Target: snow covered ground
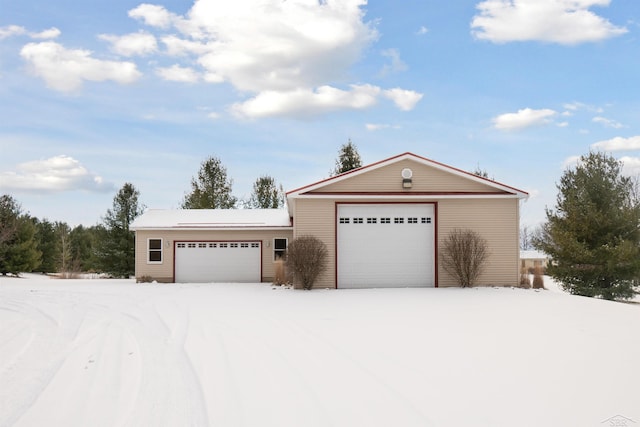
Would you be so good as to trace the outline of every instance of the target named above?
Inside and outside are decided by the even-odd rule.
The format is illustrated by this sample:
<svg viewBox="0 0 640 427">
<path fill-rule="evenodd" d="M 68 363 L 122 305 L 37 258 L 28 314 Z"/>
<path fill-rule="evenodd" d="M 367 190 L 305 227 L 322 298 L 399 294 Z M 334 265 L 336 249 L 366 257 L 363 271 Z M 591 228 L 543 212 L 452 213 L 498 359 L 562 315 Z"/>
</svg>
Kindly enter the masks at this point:
<svg viewBox="0 0 640 427">
<path fill-rule="evenodd" d="M 298 291 L 261 284 L 137 284 L 128 280 L 57 280 L 31 276 L 23 279 L 0 278 L 0 426 L 384 426 L 579 426 L 640 425 L 640 306 L 571 296 L 557 290 L 541 291 L 502 288 L 334 290 Z"/>
</svg>

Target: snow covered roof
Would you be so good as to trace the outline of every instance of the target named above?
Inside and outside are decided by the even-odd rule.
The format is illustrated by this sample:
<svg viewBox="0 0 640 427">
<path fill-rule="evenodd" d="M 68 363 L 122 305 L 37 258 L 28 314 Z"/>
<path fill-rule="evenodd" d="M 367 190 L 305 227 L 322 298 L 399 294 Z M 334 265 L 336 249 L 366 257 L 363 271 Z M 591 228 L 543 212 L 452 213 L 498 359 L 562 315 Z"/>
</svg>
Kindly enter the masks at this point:
<svg viewBox="0 0 640 427">
<path fill-rule="evenodd" d="M 549 257 L 548 255 L 543 252 L 534 250 L 521 250 L 520 253 L 520 258 L 523 259 L 548 259 Z"/>
<path fill-rule="evenodd" d="M 289 214 L 286 209 L 191 209 L 177 210 L 151 209 L 134 220 L 129 229 L 133 230 L 154 229 L 199 229 L 240 228 L 244 229 L 251 228 L 279 228 L 292 226 Z"/>
</svg>

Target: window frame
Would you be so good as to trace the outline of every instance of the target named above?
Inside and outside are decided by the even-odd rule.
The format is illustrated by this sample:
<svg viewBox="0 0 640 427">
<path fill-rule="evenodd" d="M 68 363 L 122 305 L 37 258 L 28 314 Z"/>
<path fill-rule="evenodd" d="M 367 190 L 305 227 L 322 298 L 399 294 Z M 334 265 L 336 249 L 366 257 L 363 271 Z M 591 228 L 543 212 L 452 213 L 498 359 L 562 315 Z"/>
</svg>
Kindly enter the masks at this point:
<svg viewBox="0 0 640 427">
<path fill-rule="evenodd" d="M 286 251 L 288 247 L 288 238 L 276 238 L 274 237 L 272 242 L 273 252 L 273 261 L 282 260 L 286 259 L 285 258 Z M 276 248 L 276 242 L 277 240 L 282 241 L 282 240 L 285 242 L 284 249 L 282 249 Z"/>
<path fill-rule="evenodd" d="M 164 258 L 164 238 L 147 238 L 147 264 L 154 265 L 158 265 L 163 264 Z M 151 253 L 160 253 L 160 260 L 151 260 Z M 151 248 L 151 241 L 159 241 L 160 243 L 159 248 Z"/>
</svg>

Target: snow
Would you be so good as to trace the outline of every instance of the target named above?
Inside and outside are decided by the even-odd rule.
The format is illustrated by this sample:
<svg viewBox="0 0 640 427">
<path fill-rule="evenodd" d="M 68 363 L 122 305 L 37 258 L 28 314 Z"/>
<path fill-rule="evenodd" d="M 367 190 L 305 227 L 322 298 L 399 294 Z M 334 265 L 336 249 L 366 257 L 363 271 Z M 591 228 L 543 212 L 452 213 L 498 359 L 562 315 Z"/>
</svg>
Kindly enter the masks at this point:
<svg viewBox="0 0 640 427">
<path fill-rule="evenodd" d="M 600 426 L 627 419 L 640 423 L 640 305 L 570 296 L 556 288 L 539 291 L 507 288 L 322 290 L 302 291 L 261 284 L 137 284 L 130 280 L 66 280 L 30 276 L 24 279 L 0 278 L 0 426 L 455 426 Z"/>
<path fill-rule="evenodd" d="M 134 220 L 130 227 L 131 230 L 155 229 L 184 228 L 210 229 L 219 228 L 274 228 L 291 227 L 290 215 L 286 209 L 150 209 Z"/>
</svg>

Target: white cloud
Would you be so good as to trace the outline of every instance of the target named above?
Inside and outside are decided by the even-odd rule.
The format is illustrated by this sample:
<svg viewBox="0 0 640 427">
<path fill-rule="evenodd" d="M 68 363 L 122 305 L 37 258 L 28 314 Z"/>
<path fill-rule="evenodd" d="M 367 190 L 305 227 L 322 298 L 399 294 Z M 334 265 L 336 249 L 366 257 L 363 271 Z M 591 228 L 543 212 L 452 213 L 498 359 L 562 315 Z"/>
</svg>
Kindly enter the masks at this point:
<svg viewBox="0 0 640 427">
<path fill-rule="evenodd" d="M 34 39 L 54 39 L 60 36 L 61 32 L 58 28 L 52 27 L 52 28 L 42 31 L 38 33 L 30 33 L 30 37 Z"/>
<path fill-rule="evenodd" d="M 299 89 L 287 92 L 277 91 L 263 91 L 253 98 L 242 103 L 232 105 L 232 111 L 236 116 L 248 118 L 255 118 L 275 116 L 287 116 L 306 117 L 318 114 L 322 114 L 344 109 L 364 109 L 376 104 L 381 88 L 371 85 L 352 85 L 350 90 L 346 91 L 329 86 L 322 86 L 315 90 Z"/>
<path fill-rule="evenodd" d="M 170 35 L 160 38 L 166 47 L 166 53 L 171 56 L 186 56 L 192 54 L 199 55 L 207 53 L 212 47 L 203 42 L 184 39 L 174 35 Z"/>
<path fill-rule="evenodd" d="M 486 0 L 475 5 L 479 12 L 473 19 L 471 23 L 472 32 L 475 37 L 498 43 L 517 41 L 540 41 L 551 42 L 568 45 L 598 41 L 623 34 L 627 32 L 626 28 L 617 26 L 588 9 L 594 6 L 608 6 L 611 0 Z"/>
<path fill-rule="evenodd" d="M 429 29 L 427 27 L 423 26 L 421 26 L 416 33 L 418 35 L 424 35 L 428 33 L 429 31 Z"/>
<path fill-rule="evenodd" d="M 372 94 L 368 84 L 351 85 L 351 90 L 342 90 L 334 87 L 335 82 L 344 82 L 352 65 L 360 59 L 364 51 L 379 36 L 374 25 L 364 21 L 365 0 L 321 1 L 246 0 L 241 2 L 229 2 L 225 0 L 196 0 L 190 11 L 183 17 L 174 14 L 162 7 L 145 4 L 130 11 L 129 15 L 157 28 L 170 28 L 178 31 L 160 37 L 169 56 L 189 58 L 203 68 L 202 80 L 211 83 L 228 83 L 240 91 L 250 95 L 250 99 L 231 106 L 235 115 L 245 117 L 265 117 L 277 115 L 311 116 L 341 109 L 359 109 L 374 105 L 383 92 L 379 87 Z M 384 95 L 393 100 L 398 107 L 405 110 L 412 108 L 422 95 L 409 90 L 393 89 Z M 391 60 L 385 72 L 407 69 L 396 50 L 390 49 L 382 53 Z"/>
<path fill-rule="evenodd" d="M 70 156 L 60 155 L 49 159 L 26 162 L 18 165 L 15 171 L 4 172 L 0 173 L 0 190 L 7 191 L 54 192 L 80 190 L 96 192 L 113 191 L 113 185 L 104 181 L 101 177 L 88 171 L 80 162 Z"/>
<path fill-rule="evenodd" d="M 127 34 L 122 36 L 103 34 L 98 37 L 101 39 L 112 43 L 111 50 L 120 55 L 128 57 L 139 55 L 148 55 L 156 52 L 158 48 L 156 38 L 151 34 L 141 31 L 140 32 Z"/>
<path fill-rule="evenodd" d="M 14 36 L 18 35 L 22 35 L 27 33 L 27 31 L 24 27 L 16 25 L 10 25 L 8 26 L 0 27 L 0 40 Z"/>
<path fill-rule="evenodd" d="M 579 162 L 581 157 L 582 156 L 571 156 L 567 158 L 566 158 L 562 164 L 563 169 L 567 169 L 575 167 Z"/>
<path fill-rule="evenodd" d="M 406 90 L 399 88 L 395 88 L 393 89 L 385 90 L 383 93 L 385 97 L 392 100 L 396 105 L 399 108 L 404 111 L 409 111 L 413 109 L 418 102 L 422 99 L 423 95 L 417 92 L 410 90 Z"/>
<path fill-rule="evenodd" d="M 390 73 L 402 72 L 408 69 L 407 64 L 402 61 L 400 57 L 399 51 L 396 49 L 386 49 L 381 52 L 381 55 L 390 59 L 390 64 L 385 64 L 379 75 L 384 76 Z"/>
<path fill-rule="evenodd" d="M 376 131 L 386 129 L 400 129 L 400 126 L 387 124 L 381 124 L 367 123 L 366 125 L 365 123 L 365 128 L 369 131 Z"/>
<path fill-rule="evenodd" d="M 200 78 L 198 73 L 194 70 L 190 68 L 181 66 L 177 64 L 175 64 L 170 67 L 162 68 L 157 68 L 155 72 L 165 80 L 178 82 L 193 83 L 197 82 Z"/>
<path fill-rule="evenodd" d="M 14 36 L 23 35 L 27 35 L 33 39 L 54 39 L 60 36 L 61 32 L 58 28 L 53 27 L 49 29 L 39 32 L 28 32 L 26 28 L 16 25 L 8 25 L 10 26 L 0 27 L 0 40 L 10 37 Z"/>
<path fill-rule="evenodd" d="M 552 117 L 558 113 L 556 111 L 549 109 L 542 109 L 536 110 L 528 108 L 518 110 L 516 113 L 507 113 L 499 115 L 493 119 L 494 127 L 501 130 L 516 130 L 537 125 L 546 124 L 550 122 Z"/>
<path fill-rule="evenodd" d="M 128 16 L 135 19 L 140 20 L 149 26 L 168 29 L 176 20 L 176 15 L 167 11 L 167 9 L 162 6 L 144 3 L 129 11 Z"/>
<path fill-rule="evenodd" d="M 329 1 L 325 2 L 309 1 L 251 0 L 240 2 L 229 2 L 225 0 L 197 0 L 188 15 L 190 35 L 199 40 L 209 40 L 209 52 L 199 57 L 199 62 L 209 73 L 219 76 L 242 91 L 290 91 L 302 87 L 316 87 L 344 78 L 349 67 L 361 57 L 363 49 L 376 39 L 377 33 L 373 27 L 363 21 L 365 0 Z"/>
<path fill-rule="evenodd" d="M 621 151 L 640 150 L 640 135 L 627 138 L 621 137 L 617 137 L 607 140 L 600 141 L 592 144 L 592 148 L 598 149 L 606 151 Z"/>
<path fill-rule="evenodd" d="M 640 176 L 640 158 L 626 156 L 619 159 L 623 163 L 622 171 L 625 175 L 630 176 Z"/>
<path fill-rule="evenodd" d="M 614 120 L 605 118 L 606 117 L 597 116 L 591 120 L 595 123 L 599 123 L 606 127 L 619 129 L 623 127 L 624 126 L 620 123 Z"/>
<path fill-rule="evenodd" d="M 84 81 L 105 81 L 109 80 L 124 84 L 133 82 L 141 76 L 134 63 L 100 60 L 91 57 L 91 52 L 86 50 L 68 49 L 56 42 L 42 42 L 40 43 L 29 43 L 22 48 L 21 55 L 29 64 L 32 73 L 44 79 L 46 83 L 50 88 L 61 91 L 74 91 L 80 89 Z"/>
</svg>

